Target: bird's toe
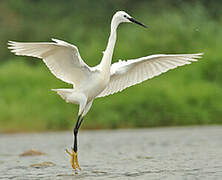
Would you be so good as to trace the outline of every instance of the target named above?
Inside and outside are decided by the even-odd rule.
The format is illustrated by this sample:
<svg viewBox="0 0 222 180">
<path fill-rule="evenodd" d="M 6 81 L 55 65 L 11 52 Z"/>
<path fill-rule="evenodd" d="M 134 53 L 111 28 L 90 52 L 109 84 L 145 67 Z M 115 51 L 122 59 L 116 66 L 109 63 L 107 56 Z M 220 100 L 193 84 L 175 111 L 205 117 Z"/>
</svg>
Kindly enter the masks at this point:
<svg viewBox="0 0 222 180">
<path fill-rule="evenodd" d="M 70 163 L 71 161 L 71 165 L 76 174 L 77 174 L 77 169 L 81 170 L 81 169 L 78 162 L 78 157 L 77 152 L 75 152 L 72 148 L 72 152 L 70 152 L 70 151 L 66 149 L 67 154 L 70 155 L 71 158 Z"/>
</svg>

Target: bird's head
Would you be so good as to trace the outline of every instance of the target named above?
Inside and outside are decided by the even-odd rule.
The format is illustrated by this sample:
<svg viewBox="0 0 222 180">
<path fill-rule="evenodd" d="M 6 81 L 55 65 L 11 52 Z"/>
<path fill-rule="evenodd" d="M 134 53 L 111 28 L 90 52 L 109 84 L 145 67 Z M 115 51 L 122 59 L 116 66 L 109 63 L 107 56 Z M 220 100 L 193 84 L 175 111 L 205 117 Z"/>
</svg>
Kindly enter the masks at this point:
<svg viewBox="0 0 222 180">
<path fill-rule="evenodd" d="M 125 12 L 123 11 L 119 11 L 115 13 L 113 17 L 113 21 L 117 23 L 119 25 L 121 23 L 127 22 L 130 23 L 134 23 L 144 27 L 147 28 L 147 26 L 140 22 L 135 19 Z"/>
</svg>

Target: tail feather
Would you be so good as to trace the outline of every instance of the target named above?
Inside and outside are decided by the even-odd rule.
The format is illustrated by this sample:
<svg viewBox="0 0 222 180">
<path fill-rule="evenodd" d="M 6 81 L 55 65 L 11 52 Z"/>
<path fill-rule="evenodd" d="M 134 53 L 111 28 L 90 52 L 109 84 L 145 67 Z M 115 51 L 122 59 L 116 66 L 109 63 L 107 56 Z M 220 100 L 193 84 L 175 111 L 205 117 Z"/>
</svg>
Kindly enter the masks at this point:
<svg viewBox="0 0 222 180">
<path fill-rule="evenodd" d="M 63 99 L 68 103 L 72 103 L 69 101 L 69 96 L 72 94 L 73 90 L 74 89 L 53 89 L 51 90 L 57 92 L 57 94 L 59 94 L 62 98 Z"/>
</svg>

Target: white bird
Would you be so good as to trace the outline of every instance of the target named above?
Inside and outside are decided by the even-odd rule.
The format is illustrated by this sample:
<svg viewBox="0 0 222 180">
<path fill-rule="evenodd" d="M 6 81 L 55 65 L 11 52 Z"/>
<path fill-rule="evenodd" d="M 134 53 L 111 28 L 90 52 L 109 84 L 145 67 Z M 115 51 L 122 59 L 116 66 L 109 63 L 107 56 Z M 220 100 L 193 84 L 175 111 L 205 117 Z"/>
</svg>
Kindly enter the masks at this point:
<svg viewBox="0 0 222 180">
<path fill-rule="evenodd" d="M 124 61 L 120 61 L 111 65 L 112 57 L 116 40 L 116 31 L 120 23 L 128 23 L 132 22 L 140 25 L 146 27 L 145 25 L 139 22 L 123 11 L 119 11 L 114 14 L 111 23 L 111 31 L 107 46 L 100 64 L 94 67 L 89 67 L 82 59 L 76 46 L 60 40 L 52 39 L 55 42 L 33 43 L 26 43 L 9 41 L 9 49 L 17 55 L 30 56 L 40 58 L 55 76 L 65 82 L 73 85 L 73 88 L 69 89 L 52 89 L 55 91 L 68 103 L 74 103 L 79 105 L 78 119 L 74 129 L 74 145 L 71 154 L 67 149 L 67 153 L 71 156 L 71 163 L 74 170 L 78 169 L 80 170 L 77 157 L 77 136 L 78 130 L 82 122 L 83 118 L 87 113 L 91 107 L 92 103 L 95 98 L 107 96 L 123 90 L 126 88 L 151 78 L 174 68 L 188 64 L 200 57 L 203 54 L 179 54 L 171 55 L 163 54 L 146 56 L 141 58 Z"/>
</svg>

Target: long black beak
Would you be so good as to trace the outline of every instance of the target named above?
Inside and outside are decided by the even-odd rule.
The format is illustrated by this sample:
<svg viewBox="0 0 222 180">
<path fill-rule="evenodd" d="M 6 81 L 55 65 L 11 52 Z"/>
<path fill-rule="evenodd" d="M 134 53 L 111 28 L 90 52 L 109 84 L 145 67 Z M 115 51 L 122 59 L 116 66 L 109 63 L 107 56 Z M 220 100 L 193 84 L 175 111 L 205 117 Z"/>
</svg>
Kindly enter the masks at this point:
<svg viewBox="0 0 222 180">
<path fill-rule="evenodd" d="M 144 27 L 145 28 L 147 28 L 147 26 L 142 23 L 131 17 L 132 18 L 128 18 L 130 21 Z"/>
</svg>

